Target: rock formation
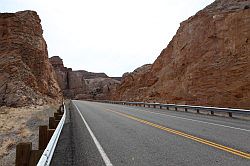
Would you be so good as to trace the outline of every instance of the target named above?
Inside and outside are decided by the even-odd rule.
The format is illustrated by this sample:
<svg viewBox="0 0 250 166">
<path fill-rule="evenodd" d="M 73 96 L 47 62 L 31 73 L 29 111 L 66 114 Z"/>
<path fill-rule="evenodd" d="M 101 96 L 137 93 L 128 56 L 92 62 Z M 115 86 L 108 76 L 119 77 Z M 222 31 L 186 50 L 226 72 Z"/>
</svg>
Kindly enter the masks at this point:
<svg viewBox="0 0 250 166">
<path fill-rule="evenodd" d="M 33 104 L 37 104 L 41 105 L 54 99 L 59 99 L 60 94 L 59 93 L 60 89 L 55 79 L 55 74 L 51 65 L 48 60 L 47 45 L 42 35 L 43 31 L 41 26 L 39 17 L 36 12 L 30 11 L 21 11 L 23 12 L 11 13 L 0 13 L 0 106 L 4 105 L 9 106 L 23 106 Z"/>
<path fill-rule="evenodd" d="M 119 77 L 112 78 L 108 77 L 105 73 L 94 73 L 83 70 L 74 71 L 73 72 L 71 68 L 64 67 L 63 62 L 63 61 L 59 56 L 55 56 L 50 58 L 50 62 L 54 68 L 55 71 L 57 76 L 57 80 L 63 92 L 65 97 L 75 99 L 108 99 L 110 95 L 110 93 L 116 89 L 117 85 L 119 85 L 120 81 L 119 82 Z"/>
<path fill-rule="evenodd" d="M 185 21 L 181 23 L 179 28 L 176 34 L 168 45 L 161 53 L 152 66 L 145 66 L 143 70 L 125 75 L 122 80 L 121 84 L 113 95 L 113 99 L 118 100 L 144 101 L 185 104 L 226 107 L 245 108 L 250 108 L 250 8 L 250 0 L 216 0 L 216 1 Z"/>
</svg>

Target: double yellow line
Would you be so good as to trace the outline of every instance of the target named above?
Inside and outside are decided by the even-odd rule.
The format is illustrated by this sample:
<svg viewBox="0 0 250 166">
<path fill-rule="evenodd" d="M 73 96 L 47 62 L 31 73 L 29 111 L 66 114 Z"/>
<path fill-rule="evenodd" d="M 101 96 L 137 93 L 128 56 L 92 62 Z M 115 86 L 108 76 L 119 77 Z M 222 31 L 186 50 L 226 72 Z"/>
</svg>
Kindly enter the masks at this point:
<svg viewBox="0 0 250 166">
<path fill-rule="evenodd" d="M 240 151 L 232 148 L 215 143 L 198 137 L 175 130 L 159 125 L 156 124 L 139 118 L 123 113 L 115 111 L 110 109 L 105 109 L 108 111 L 110 111 L 117 114 L 139 122 L 145 124 L 162 130 L 167 132 L 181 136 L 192 140 L 200 143 L 205 144 L 218 149 L 234 154 L 242 157 L 248 159 L 250 159 L 250 154 L 245 152 Z"/>
</svg>

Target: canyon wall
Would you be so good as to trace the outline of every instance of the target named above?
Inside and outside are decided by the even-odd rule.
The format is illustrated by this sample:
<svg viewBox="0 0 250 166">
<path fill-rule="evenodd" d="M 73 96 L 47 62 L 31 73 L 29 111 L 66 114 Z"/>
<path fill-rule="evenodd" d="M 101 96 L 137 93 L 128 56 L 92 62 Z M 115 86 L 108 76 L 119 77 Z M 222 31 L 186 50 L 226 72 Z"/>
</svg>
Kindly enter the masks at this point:
<svg viewBox="0 0 250 166">
<path fill-rule="evenodd" d="M 43 31 L 40 23 L 41 21 L 36 12 L 30 11 L 21 11 L 23 12 L 11 13 L 0 13 L 0 106 L 10 106 L 15 107 L 35 104 L 41 105 L 45 103 L 54 101 L 60 99 L 60 89 L 55 78 L 55 74 L 51 65 L 48 59 L 47 45 L 42 35 Z"/>
<path fill-rule="evenodd" d="M 77 99 L 109 99 L 110 97 L 111 92 L 115 90 L 116 88 L 120 83 L 120 78 L 118 77 L 113 78 L 109 77 L 104 73 L 96 73 L 90 72 L 83 70 L 74 71 L 73 72 L 71 68 L 64 67 L 63 61 L 59 56 L 55 56 L 50 58 L 50 62 L 54 68 L 55 71 L 57 76 L 57 80 L 62 90 L 64 95 L 66 98 Z"/>
<path fill-rule="evenodd" d="M 135 71 L 124 75 L 121 84 L 113 94 L 112 97 L 115 100 L 142 101 L 170 103 L 212 106 L 242 108 L 250 108 L 250 8 L 250 0 L 216 0 L 216 1 L 185 21 L 181 23 L 179 28 L 176 34 L 152 65 L 143 66 L 139 72 Z"/>
</svg>

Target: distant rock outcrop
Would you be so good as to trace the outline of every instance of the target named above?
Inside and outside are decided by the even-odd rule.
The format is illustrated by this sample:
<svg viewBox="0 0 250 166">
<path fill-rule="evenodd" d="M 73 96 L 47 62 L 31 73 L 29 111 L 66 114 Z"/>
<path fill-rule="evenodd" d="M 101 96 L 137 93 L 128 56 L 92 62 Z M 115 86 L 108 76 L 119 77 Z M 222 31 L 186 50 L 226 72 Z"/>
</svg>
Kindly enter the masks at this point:
<svg viewBox="0 0 250 166">
<path fill-rule="evenodd" d="M 250 10 L 249 8 L 250 4 L 249 0 L 216 0 L 215 2 L 180 24 L 180 27 L 172 40 L 152 65 L 147 67 L 139 73 L 135 72 L 124 76 L 121 84 L 113 95 L 113 99 L 118 100 L 143 101 L 152 101 L 171 103 L 201 105 L 227 107 L 250 108 Z"/>
<path fill-rule="evenodd" d="M 109 77 L 104 73 L 94 73 L 83 70 L 74 71 L 73 72 L 71 68 L 64 67 L 63 62 L 63 61 L 59 56 L 55 56 L 50 58 L 50 61 L 56 73 L 58 82 L 63 92 L 65 97 L 69 98 L 80 99 L 107 99 L 110 97 L 110 93 L 120 84 L 119 77 L 115 77 L 114 79 Z"/>
<path fill-rule="evenodd" d="M 41 105 L 54 99 L 59 99 L 60 95 L 59 93 L 60 89 L 55 79 L 55 75 L 52 67 L 48 60 L 47 45 L 42 35 L 43 31 L 41 26 L 39 17 L 36 12 L 30 11 L 21 11 L 23 12 L 11 13 L 0 13 L 0 106 L 6 105 L 7 106 L 23 106 L 33 104 L 37 104 Z"/>
</svg>

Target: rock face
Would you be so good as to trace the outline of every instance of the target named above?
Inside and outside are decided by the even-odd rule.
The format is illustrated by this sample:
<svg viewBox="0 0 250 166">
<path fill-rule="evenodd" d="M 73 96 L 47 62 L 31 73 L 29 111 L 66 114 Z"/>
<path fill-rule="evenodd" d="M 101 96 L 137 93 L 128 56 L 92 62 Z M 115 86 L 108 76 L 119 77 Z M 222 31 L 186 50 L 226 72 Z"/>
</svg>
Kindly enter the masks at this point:
<svg viewBox="0 0 250 166">
<path fill-rule="evenodd" d="M 250 8 L 250 0 L 216 0 L 215 2 L 180 24 L 180 27 L 170 43 L 161 53 L 154 63 L 150 66 L 142 67 L 145 69 L 138 72 L 134 72 L 124 76 L 120 85 L 115 93 L 113 93 L 113 99 L 118 100 L 143 101 L 153 101 L 169 103 L 200 105 L 225 107 L 246 108 L 250 109 Z"/>
<path fill-rule="evenodd" d="M 47 45 L 42 35 L 43 31 L 41 26 L 39 17 L 36 12 L 30 11 L 21 11 L 23 12 L 11 13 L 0 13 L 0 106 L 4 105 L 9 106 L 23 106 L 33 104 L 37 104 L 41 105 L 54 99 L 59 99 L 59 93 L 60 89 L 55 79 L 55 74 L 51 65 L 48 60 Z"/>
<path fill-rule="evenodd" d="M 94 73 L 83 70 L 74 71 L 73 72 L 71 68 L 64 67 L 63 62 L 63 61 L 59 56 L 55 56 L 50 58 L 50 62 L 54 68 L 55 71 L 57 76 L 57 80 L 60 86 L 63 91 L 65 97 L 75 99 L 109 99 L 111 92 L 115 90 L 118 84 L 119 85 L 120 84 L 119 77 L 113 78 L 108 77 L 105 73 Z"/>
<path fill-rule="evenodd" d="M 148 82 L 151 80 L 144 81 L 148 78 L 145 78 L 146 75 L 144 74 L 150 72 L 150 70 L 152 66 L 151 64 L 146 64 L 134 70 L 133 72 L 129 73 L 124 73 L 122 77 L 120 86 L 118 86 L 117 90 L 113 91 L 112 95 L 112 99 L 117 100 L 122 100 L 135 101 L 139 101 L 143 99 L 144 97 L 144 93 L 140 93 L 142 92 L 148 88 L 150 83 Z"/>
</svg>

